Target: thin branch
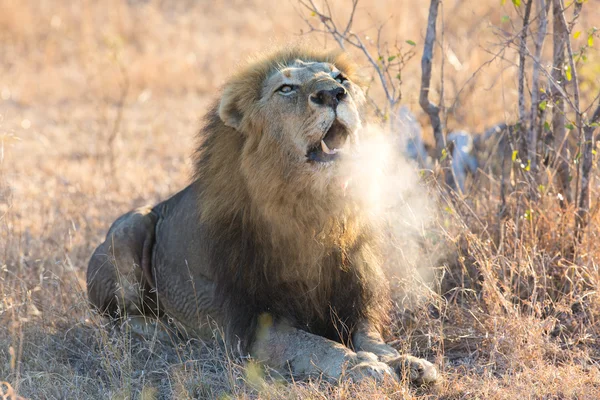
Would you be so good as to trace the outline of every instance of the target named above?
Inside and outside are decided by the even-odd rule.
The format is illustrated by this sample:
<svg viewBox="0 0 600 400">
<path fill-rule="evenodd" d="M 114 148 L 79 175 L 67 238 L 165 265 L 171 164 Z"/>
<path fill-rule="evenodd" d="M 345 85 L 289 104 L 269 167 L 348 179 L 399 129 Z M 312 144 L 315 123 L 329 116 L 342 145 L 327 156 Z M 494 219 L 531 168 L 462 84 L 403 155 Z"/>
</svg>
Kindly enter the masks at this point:
<svg viewBox="0 0 600 400">
<path fill-rule="evenodd" d="M 583 131 L 582 116 L 580 108 L 580 97 L 579 90 L 578 75 L 574 59 L 571 43 L 569 36 L 570 34 L 564 13 L 564 6 L 562 0 L 559 0 L 562 11 L 557 16 L 562 25 L 562 29 L 566 32 L 565 41 L 570 69 L 572 76 L 572 80 L 574 101 L 574 105 L 573 107 L 576 114 L 576 125 L 578 129 L 579 136 L 580 150 L 581 152 L 581 144 L 583 140 Z M 577 171 L 576 187 L 575 190 L 576 202 L 577 204 L 578 189 L 579 183 L 580 169 L 578 166 Z"/>
<path fill-rule="evenodd" d="M 358 2 L 358 0 L 353 0 L 352 4 L 352 8 L 350 16 L 348 22 L 344 31 L 341 35 L 345 37 L 350 31 L 351 27 L 353 23 L 354 17 Z"/>
<path fill-rule="evenodd" d="M 537 121 L 538 112 L 540 104 L 540 82 L 539 75 L 541 66 L 540 61 L 546 34 L 547 22 L 547 9 L 545 0 L 538 0 L 538 6 L 540 17 L 538 35 L 535 44 L 535 51 L 532 78 L 531 108 L 529 133 L 527 138 L 528 158 L 531 163 L 531 171 L 537 171 L 537 153 L 538 127 L 541 126 Z"/>
<path fill-rule="evenodd" d="M 477 76 L 484 68 L 488 66 L 498 58 L 504 58 L 500 55 L 507 49 L 504 47 L 499 51 L 491 56 L 492 57 L 479 66 L 473 73 L 465 82 L 459 90 L 458 90 L 452 103 L 448 109 L 450 112 L 454 112 L 456 110 L 460 97 L 465 90 L 470 84 L 474 85 L 476 81 L 474 81 Z"/>
<path fill-rule="evenodd" d="M 553 78 L 551 74 L 539 63 L 538 64 L 542 67 L 538 70 L 543 73 L 552 87 L 557 90 L 560 95 L 563 96 L 566 101 L 573 110 L 573 111 L 577 111 L 578 107 L 568 96 L 568 94 L 565 89 L 561 86 L 559 82 Z M 531 57 L 534 63 L 536 62 L 534 58 L 532 53 L 526 48 L 525 50 L 528 56 Z"/>
<path fill-rule="evenodd" d="M 384 76 L 383 72 L 366 48 L 363 43 L 361 39 L 355 34 L 351 34 L 357 41 L 358 44 L 355 45 L 355 47 L 359 48 L 364 54 L 367 58 L 369 62 L 375 69 L 378 75 L 386 96 L 387 100 L 391 103 L 393 103 L 394 98 L 390 95 L 388 87 L 388 83 Z M 352 42 L 348 42 L 352 44 Z"/>
<path fill-rule="evenodd" d="M 399 59 L 400 62 L 392 63 L 390 59 L 389 50 L 385 58 L 381 42 L 383 24 L 378 29 L 376 44 L 378 57 L 374 57 L 370 52 L 358 33 L 352 32 L 352 26 L 356 12 L 358 0 L 352 0 L 352 9 L 348 20 L 345 24 L 344 30 L 340 31 L 334 21 L 329 2 L 325 1 L 324 12 L 315 4 L 314 0 L 298 0 L 300 4 L 318 18 L 324 28 L 315 27 L 309 19 L 303 17 L 304 21 L 309 27 L 311 32 L 317 32 L 331 35 L 336 41 L 342 50 L 345 50 L 347 44 L 360 50 L 374 69 L 386 99 L 386 107 L 375 107 L 378 114 L 385 116 L 388 109 L 394 109 L 401 99 L 401 93 L 399 88 L 391 75 L 390 68 L 398 67 L 400 71 L 407 61 L 414 53 L 412 50 L 407 52 L 394 55 L 393 59 Z M 375 102 L 369 99 L 371 104 L 375 105 Z"/>
<path fill-rule="evenodd" d="M 573 18 L 571 22 L 569 24 L 568 31 L 571 32 L 574 26 L 580 15 L 583 5 L 583 1 L 573 1 L 572 4 L 574 7 L 573 14 Z"/>
<path fill-rule="evenodd" d="M 446 126 L 447 124 L 447 113 L 444 107 L 444 69 L 445 65 L 444 50 L 444 35 L 445 31 L 444 20 L 444 4 L 442 1 L 440 4 L 441 15 L 440 20 L 441 29 L 440 34 L 440 51 L 441 55 L 440 60 L 440 86 L 439 107 L 442 114 L 443 125 Z"/>
<path fill-rule="evenodd" d="M 439 107 L 432 103 L 429 99 L 433 53 L 433 47 L 435 42 L 436 32 L 436 24 L 439 2 L 439 0 L 431 0 L 429 11 L 427 30 L 421 64 L 422 75 L 421 82 L 421 87 L 419 99 L 419 104 L 429 117 L 433 128 L 436 147 L 437 157 L 440 158 L 445 145 L 445 141 L 443 133 L 443 129 L 439 114 Z"/>
<path fill-rule="evenodd" d="M 552 132 L 556 155 L 556 159 L 554 163 L 557 173 L 559 182 L 564 200 L 560 199 L 561 207 L 565 208 L 565 201 L 568 203 L 572 202 L 572 195 L 570 181 L 569 160 L 569 151 L 567 145 L 567 141 L 568 137 L 565 125 L 565 100 L 570 100 L 566 94 L 564 89 L 565 79 L 564 73 L 565 49 L 565 41 L 567 40 L 568 32 L 564 27 L 560 20 L 559 15 L 563 13 L 562 5 L 560 0 L 553 0 L 553 67 L 550 82 L 552 83 L 551 90 L 551 98 L 553 103 L 552 114 Z"/>
<path fill-rule="evenodd" d="M 591 172 L 593 160 L 594 138 L 595 125 L 600 121 L 600 102 L 584 130 L 584 136 L 583 153 L 581 167 L 581 190 L 576 219 L 576 236 L 579 242 L 581 242 L 583 235 L 583 231 L 589 221 L 590 197 Z"/>
<path fill-rule="evenodd" d="M 525 90 L 524 86 L 525 78 L 526 50 L 526 45 L 528 30 L 530 16 L 533 0 L 528 0 L 526 4 L 525 13 L 523 19 L 523 28 L 521 32 L 519 51 L 518 98 L 519 122 L 520 126 L 519 145 L 519 156 L 523 159 L 528 155 L 527 144 L 525 140 L 526 124 L 526 118 L 527 118 L 525 106 Z"/>
</svg>

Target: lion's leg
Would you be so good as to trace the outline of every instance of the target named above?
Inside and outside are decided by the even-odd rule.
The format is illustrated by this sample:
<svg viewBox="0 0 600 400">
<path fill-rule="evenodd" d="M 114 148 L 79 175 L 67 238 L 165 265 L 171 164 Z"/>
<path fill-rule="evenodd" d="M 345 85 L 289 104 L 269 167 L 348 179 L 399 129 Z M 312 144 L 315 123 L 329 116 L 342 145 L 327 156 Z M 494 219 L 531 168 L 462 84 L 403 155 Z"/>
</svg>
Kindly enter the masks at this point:
<svg viewBox="0 0 600 400">
<path fill-rule="evenodd" d="M 377 355 L 379 359 L 385 362 L 392 359 L 396 358 L 400 355 L 397 350 L 385 343 L 379 330 L 374 325 L 367 321 L 363 321 L 353 333 L 352 340 L 353 347 L 358 351 L 366 351 L 371 352 Z"/>
<path fill-rule="evenodd" d="M 353 345 L 357 351 L 365 351 L 370 352 L 378 356 L 380 361 L 382 361 L 393 367 L 400 377 L 408 377 L 410 381 L 416 384 L 430 384 L 435 382 L 438 378 L 437 370 L 433 364 L 426 360 L 408 355 L 401 355 L 393 348 L 385 343 L 380 332 L 374 325 L 367 321 L 365 321 L 358 326 L 353 335 Z"/>
<path fill-rule="evenodd" d="M 283 373 L 290 373 L 294 376 L 302 377 L 313 376 L 322 376 L 328 379 L 337 381 L 342 378 L 357 380 L 367 377 L 382 380 L 386 377 L 396 379 L 394 372 L 387 364 L 378 361 L 375 355 L 365 352 L 355 352 L 341 344 L 317 335 L 312 334 L 295 328 L 284 322 L 274 322 L 263 315 L 254 341 L 251 347 L 251 355 L 268 366 Z"/>
<path fill-rule="evenodd" d="M 152 246 L 157 218 L 150 208 L 141 208 L 122 216 L 113 223 L 104 242 L 100 244 L 93 254 L 89 262 L 87 276 L 88 297 L 93 306 L 97 308 L 102 314 L 114 317 L 137 316 L 157 313 L 157 300 L 150 292 L 150 285 L 144 271 L 144 266 L 149 271 Z"/>
</svg>

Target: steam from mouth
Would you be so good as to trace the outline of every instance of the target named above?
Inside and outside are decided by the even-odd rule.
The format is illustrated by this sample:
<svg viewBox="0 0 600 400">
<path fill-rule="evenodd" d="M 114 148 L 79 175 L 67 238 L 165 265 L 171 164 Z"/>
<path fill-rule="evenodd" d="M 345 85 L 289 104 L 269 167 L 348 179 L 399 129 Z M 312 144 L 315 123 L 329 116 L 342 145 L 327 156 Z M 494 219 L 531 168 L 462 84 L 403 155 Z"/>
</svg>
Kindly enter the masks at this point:
<svg viewBox="0 0 600 400">
<path fill-rule="evenodd" d="M 345 126 L 336 119 L 328 130 L 325 135 L 320 141 L 321 142 L 315 144 L 308 149 L 306 156 L 308 162 L 313 162 L 324 163 L 336 161 L 339 158 L 341 153 L 350 133 L 346 126 Z"/>
</svg>

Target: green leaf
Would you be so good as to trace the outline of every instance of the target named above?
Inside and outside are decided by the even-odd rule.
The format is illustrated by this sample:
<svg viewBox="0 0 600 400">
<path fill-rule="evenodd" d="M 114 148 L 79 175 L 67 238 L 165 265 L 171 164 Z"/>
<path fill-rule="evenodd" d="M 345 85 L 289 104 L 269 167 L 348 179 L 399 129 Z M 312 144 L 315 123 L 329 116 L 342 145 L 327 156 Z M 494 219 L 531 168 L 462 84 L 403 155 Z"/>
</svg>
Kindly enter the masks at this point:
<svg viewBox="0 0 600 400">
<path fill-rule="evenodd" d="M 510 17 L 508 15 L 504 15 L 503 17 L 502 15 L 501 21 L 502 23 L 506 23 L 510 21 Z"/>
<path fill-rule="evenodd" d="M 416 43 L 414 41 L 410 40 L 406 40 L 406 43 L 412 46 L 416 46 Z"/>
<path fill-rule="evenodd" d="M 573 38 L 575 39 L 578 39 L 581 34 L 581 31 L 577 31 L 573 34 Z"/>
<path fill-rule="evenodd" d="M 593 35 L 589 35 L 588 38 L 588 39 L 587 43 L 589 47 L 593 47 L 594 41 L 594 39 Z"/>
<path fill-rule="evenodd" d="M 517 158 L 518 154 L 518 150 L 514 150 L 512 153 L 512 162 L 515 162 Z"/>
<path fill-rule="evenodd" d="M 512 2 L 516 7 L 520 7 L 521 3 L 521 0 L 512 0 Z"/>
<path fill-rule="evenodd" d="M 544 128 L 546 131 L 550 131 L 550 125 L 547 120 L 546 122 L 545 120 L 544 124 Z"/>
<path fill-rule="evenodd" d="M 565 76 L 568 81 L 571 81 L 572 77 L 571 69 L 570 65 L 567 65 L 565 69 Z"/>
<path fill-rule="evenodd" d="M 501 0 L 501 4 L 503 7 L 506 3 L 506 0 Z"/>
<path fill-rule="evenodd" d="M 531 221 L 532 220 L 533 212 L 534 212 L 533 209 L 527 209 L 524 214 L 524 217 L 527 221 Z"/>
<path fill-rule="evenodd" d="M 398 80 L 402 80 L 401 75 L 399 72 L 396 76 L 396 77 Z"/>
<path fill-rule="evenodd" d="M 387 61 L 389 62 L 393 61 L 396 57 L 397 56 L 391 56 L 389 57 L 388 57 Z"/>
<path fill-rule="evenodd" d="M 544 100 L 539 103 L 539 109 L 542 111 L 546 110 L 547 104 L 547 100 Z"/>
<path fill-rule="evenodd" d="M 565 129 L 566 128 L 570 130 L 574 129 L 574 125 L 572 123 L 568 123 L 565 125 Z"/>
<path fill-rule="evenodd" d="M 538 191 L 542 193 L 544 192 L 545 188 L 546 187 L 542 184 L 539 184 L 538 187 Z"/>
<path fill-rule="evenodd" d="M 444 161 L 447 158 L 448 154 L 446 149 L 442 149 L 442 155 L 440 159 L 440 161 Z"/>
</svg>

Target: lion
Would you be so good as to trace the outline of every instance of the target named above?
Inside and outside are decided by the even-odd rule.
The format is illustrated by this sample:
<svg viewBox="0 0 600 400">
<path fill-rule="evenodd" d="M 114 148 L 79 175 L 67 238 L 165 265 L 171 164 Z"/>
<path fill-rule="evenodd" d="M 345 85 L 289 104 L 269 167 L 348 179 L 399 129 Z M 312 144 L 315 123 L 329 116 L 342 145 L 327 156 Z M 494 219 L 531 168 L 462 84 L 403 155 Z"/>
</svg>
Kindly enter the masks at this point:
<svg viewBox="0 0 600 400">
<path fill-rule="evenodd" d="M 416 384 L 432 383 L 439 377 L 435 366 L 426 360 L 402 354 L 384 342 L 382 332 L 388 320 L 391 296 L 380 266 L 377 230 L 359 199 L 347 190 L 348 178 L 344 166 L 360 146 L 358 139 L 364 118 L 365 97 L 356 66 L 344 52 L 322 52 L 301 48 L 282 49 L 249 62 L 225 84 L 221 95 L 206 114 L 194 158 L 194 175 L 191 185 L 156 206 L 139 208 L 116 219 L 89 261 L 87 281 L 90 304 L 104 315 L 131 321 L 140 332 L 148 332 L 149 315 L 175 322 L 178 332 L 211 341 L 215 326 L 221 328 L 226 344 L 270 368 L 292 377 L 320 376 L 330 380 L 374 378 L 379 379 L 407 377 Z"/>
</svg>

